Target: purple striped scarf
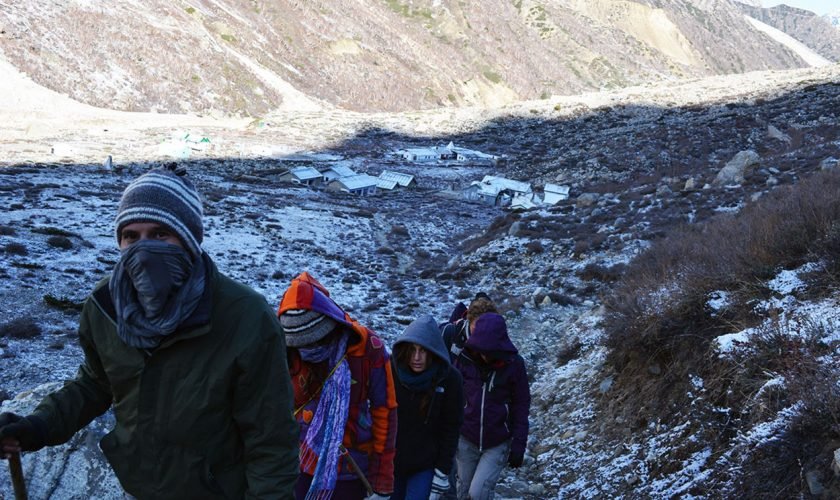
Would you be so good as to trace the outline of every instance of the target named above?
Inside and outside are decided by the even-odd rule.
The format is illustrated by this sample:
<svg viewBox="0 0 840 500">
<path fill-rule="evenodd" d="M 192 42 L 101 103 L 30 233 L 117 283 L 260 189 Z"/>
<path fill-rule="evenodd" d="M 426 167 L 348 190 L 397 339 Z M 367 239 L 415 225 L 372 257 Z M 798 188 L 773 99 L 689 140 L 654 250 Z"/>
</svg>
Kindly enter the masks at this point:
<svg viewBox="0 0 840 500">
<path fill-rule="evenodd" d="M 330 499 L 333 493 L 338 473 L 338 461 L 346 423 L 348 418 L 351 380 L 349 366 L 344 357 L 349 336 L 346 332 L 337 341 L 327 346 L 331 352 L 327 353 L 304 352 L 301 348 L 302 359 L 306 361 L 314 361 L 313 356 L 317 358 L 324 354 L 328 355 L 330 369 L 335 368 L 334 372 L 324 383 L 315 413 L 306 435 L 300 446 L 300 457 L 303 470 L 310 470 L 313 463 L 317 463 L 310 488 L 306 496 L 306 500 L 323 499 Z"/>
</svg>

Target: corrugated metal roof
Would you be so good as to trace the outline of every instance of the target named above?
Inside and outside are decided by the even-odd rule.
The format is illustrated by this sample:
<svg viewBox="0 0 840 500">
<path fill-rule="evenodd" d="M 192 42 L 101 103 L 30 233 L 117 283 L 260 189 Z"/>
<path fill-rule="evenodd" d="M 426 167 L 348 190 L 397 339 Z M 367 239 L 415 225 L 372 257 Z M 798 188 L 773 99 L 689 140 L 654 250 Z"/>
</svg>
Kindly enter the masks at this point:
<svg viewBox="0 0 840 500">
<path fill-rule="evenodd" d="M 397 151 L 400 153 L 404 153 L 413 154 L 419 156 L 435 156 L 438 154 L 436 146 L 435 148 L 409 148 Z"/>
<path fill-rule="evenodd" d="M 358 174 L 352 170 L 349 166 L 343 165 L 337 165 L 329 168 L 324 172 L 332 171 L 336 173 L 340 177 L 348 177 L 353 176 Z"/>
<path fill-rule="evenodd" d="M 531 192 L 532 189 L 529 183 L 522 182 L 495 176 L 486 175 L 481 181 L 482 189 L 485 191 L 498 193 L 500 191 L 507 189 L 515 192 L 526 193 Z"/>
<path fill-rule="evenodd" d="M 529 209 L 537 207 L 530 195 L 516 195 L 513 199 L 511 203 L 511 208 L 516 208 Z"/>
<path fill-rule="evenodd" d="M 563 186 L 555 184 L 546 183 L 544 189 L 545 192 L 549 192 L 557 194 L 564 195 L 568 196 L 570 190 L 570 186 Z"/>
<path fill-rule="evenodd" d="M 392 190 L 396 188 L 398 184 L 396 181 L 383 179 L 380 176 L 377 183 L 377 187 L 381 189 Z"/>
<path fill-rule="evenodd" d="M 570 188 L 569 186 L 563 186 L 555 184 L 547 183 L 544 188 L 543 203 L 554 205 L 561 201 L 568 199 Z"/>
<path fill-rule="evenodd" d="M 384 170 L 379 176 L 380 179 L 389 181 L 393 181 L 401 186 L 406 187 L 414 180 L 414 176 L 408 174 L 392 171 Z"/>
<path fill-rule="evenodd" d="M 295 167 L 290 169 L 290 173 L 299 179 L 304 180 L 316 179 L 321 177 L 321 173 L 316 169 L 312 167 L 307 167 Z"/>
<path fill-rule="evenodd" d="M 378 178 L 365 174 L 359 174 L 352 176 L 339 178 L 335 182 L 339 182 L 349 190 L 353 190 L 362 189 L 370 187 L 376 187 L 378 183 Z"/>
</svg>

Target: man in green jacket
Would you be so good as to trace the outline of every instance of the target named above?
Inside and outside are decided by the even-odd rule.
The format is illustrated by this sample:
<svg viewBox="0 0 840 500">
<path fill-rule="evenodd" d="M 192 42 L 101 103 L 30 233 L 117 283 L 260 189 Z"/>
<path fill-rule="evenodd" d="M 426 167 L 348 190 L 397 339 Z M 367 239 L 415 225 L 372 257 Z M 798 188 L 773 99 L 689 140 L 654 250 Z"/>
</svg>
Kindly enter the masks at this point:
<svg viewBox="0 0 840 500">
<path fill-rule="evenodd" d="M 85 358 L 75 379 L 43 400 L 29 417 L 6 413 L 0 415 L 2 455 L 61 444 L 113 405 L 117 425 L 99 443 L 127 494 L 140 499 L 189 499 L 292 498 L 298 471 L 298 427 L 292 416 L 292 393 L 285 355 L 285 340 L 278 321 L 262 295 L 220 273 L 200 245 L 203 237 L 202 208 L 199 195 L 183 171 L 173 166 L 151 171 L 132 182 L 123 193 L 116 220 L 116 236 L 122 255 L 110 279 L 100 282 L 86 302 L 81 316 L 79 334 Z"/>
</svg>

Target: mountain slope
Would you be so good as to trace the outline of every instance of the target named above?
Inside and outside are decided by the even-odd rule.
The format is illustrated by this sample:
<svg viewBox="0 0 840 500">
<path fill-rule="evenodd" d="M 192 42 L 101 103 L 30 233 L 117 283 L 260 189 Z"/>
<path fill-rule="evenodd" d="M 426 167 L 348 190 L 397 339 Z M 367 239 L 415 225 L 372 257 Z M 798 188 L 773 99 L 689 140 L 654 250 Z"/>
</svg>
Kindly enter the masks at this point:
<svg viewBox="0 0 840 500">
<path fill-rule="evenodd" d="M 478 3 L 447 0 L 307 1 L 204 0 L 91 3 L 79 0 L 58 3 L 40 0 L 0 6 L 0 49 L 13 64 L 38 83 L 88 104 L 131 111 L 222 113 L 260 116 L 269 111 L 329 109 L 334 106 L 358 111 L 391 111 L 456 105 L 490 105 L 673 78 L 804 66 L 801 58 L 751 27 L 730 1 L 528 0 L 486 0 Z"/>
<path fill-rule="evenodd" d="M 828 18 L 809 11 L 783 5 L 770 8 L 764 8 L 736 3 L 741 11 L 745 14 L 785 33 L 812 49 L 820 55 L 833 62 L 840 62 L 840 30 L 834 28 Z"/>
</svg>

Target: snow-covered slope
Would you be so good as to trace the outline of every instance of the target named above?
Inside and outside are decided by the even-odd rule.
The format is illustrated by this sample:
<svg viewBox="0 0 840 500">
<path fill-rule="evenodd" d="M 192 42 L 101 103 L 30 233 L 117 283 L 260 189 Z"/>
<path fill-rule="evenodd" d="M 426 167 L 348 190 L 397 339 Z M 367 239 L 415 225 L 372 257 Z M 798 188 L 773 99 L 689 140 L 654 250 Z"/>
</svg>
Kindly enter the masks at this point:
<svg viewBox="0 0 840 500">
<path fill-rule="evenodd" d="M 832 64 L 832 62 L 818 54 L 814 51 L 789 35 L 758 20 L 748 16 L 744 16 L 750 24 L 751 24 L 757 29 L 783 45 L 787 47 L 799 56 L 809 65 L 813 67 L 817 67 Z"/>
</svg>

